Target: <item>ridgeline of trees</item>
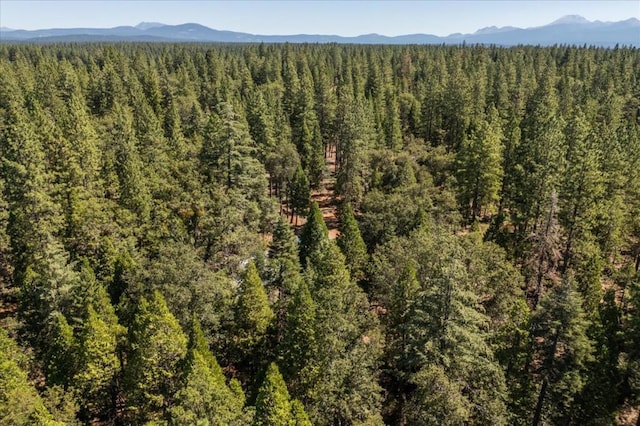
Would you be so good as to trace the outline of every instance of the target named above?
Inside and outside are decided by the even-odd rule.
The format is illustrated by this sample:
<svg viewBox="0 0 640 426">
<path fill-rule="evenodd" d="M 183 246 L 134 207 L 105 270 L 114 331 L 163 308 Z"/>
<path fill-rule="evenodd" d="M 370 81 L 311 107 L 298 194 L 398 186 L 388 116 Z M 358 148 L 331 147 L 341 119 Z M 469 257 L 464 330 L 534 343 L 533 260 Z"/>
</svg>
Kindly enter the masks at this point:
<svg viewBox="0 0 640 426">
<path fill-rule="evenodd" d="M 635 421 L 640 397 L 640 56 L 638 49 L 426 46 L 80 44 L 76 45 L 0 45 L 0 423 L 4 425 L 112 424 L 309 425 L 479 425 L 610 424 Z M 339 238 L 333 241 L 311 192 L 321 190 L 328 173 L 335 173 L 335 202 L 339 204 Z M 326 168 L 327 156 L 335 156 L 335 170 Z M 295 236 L 298 215 L 306 220 Z"/>
</svg>

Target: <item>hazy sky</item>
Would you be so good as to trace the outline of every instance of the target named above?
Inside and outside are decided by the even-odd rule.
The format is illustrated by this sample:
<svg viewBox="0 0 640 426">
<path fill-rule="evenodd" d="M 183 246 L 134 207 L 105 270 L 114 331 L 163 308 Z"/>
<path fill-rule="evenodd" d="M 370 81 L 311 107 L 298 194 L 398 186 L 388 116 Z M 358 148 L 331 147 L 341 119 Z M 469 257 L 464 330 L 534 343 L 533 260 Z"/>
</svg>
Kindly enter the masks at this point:
<svg viewBox="0 0 640 426">
<path fill-rule="evenodd" d="M 62 1 L 46 0 L 42 1 L 0 0 L 0 26 L 25 29 L 77 27 L 110 27 L 122 25 L 135 25 L 143 20 L 173 24 L 196 22 L 212 28 L 261 34 L 335 34 L 348 36 L 375 32 L 386 35 L 421 33 L 444 35 L 456 32 L 468 33 L 490 25 L 528 27 L 544 25 L 567 14 L 579 14 L 590 20 L 615 21 L 633 17 L 640 18 L 640 0 L 620 1 L 526 1 L 522 0 L 482 1 L 328 1 L 167 1 Z"/>
</svg>

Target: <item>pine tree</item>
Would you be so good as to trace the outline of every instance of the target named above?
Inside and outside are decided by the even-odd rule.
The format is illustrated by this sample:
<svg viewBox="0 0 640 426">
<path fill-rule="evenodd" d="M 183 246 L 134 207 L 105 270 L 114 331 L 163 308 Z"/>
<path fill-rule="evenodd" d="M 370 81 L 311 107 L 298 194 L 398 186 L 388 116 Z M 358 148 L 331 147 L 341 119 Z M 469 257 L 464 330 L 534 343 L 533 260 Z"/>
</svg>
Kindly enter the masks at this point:
<svg viewBox="0 0 640 426">
<path fill-rule="evenodd" d="M 143 165 L 140 159 L 132 122 L 133 118 L 128 108 L 116 104 L 114 108 L 114 122 L 111 131 L 115 153 L 115 170 L 118 176 L 120 201 L 122 205 L 138 215 L 140 221 L 144 221 L 149 217 L 151 200 L 149 191 L 145 184 Z"/>
<path fill-rule="evenodd" d="M 283 197 L 286 198 L 291 192 L 290 186 L 295 176 L 296 172 L 301 166 L 300 159 L 295 147 L 292 143 L 282 142 L 274 147 L 270 152 L 266 153 L 265 167 L 269 174 L 269 182 L 270 196 L 274 190 L 281 205 L 281 214 L 282 210 Z"/>
<path fill-rule="evenodd" d="M 461 425 L 470 423 L 471 414 L 468 401 L 461 392 L 460 387 L 448 377 L 443 367 L 436 365 L 432 365 L 423 367 L 412 379 L 412 384 L 417 388 L 414 394 L 403 409 L 402 416 L 402 424 L 407 424 L 424 426 L 431 425 Z"/>
<path fill-rule="evenodd" d="M 301 167 L 298 167 L 289 185 L 289 204 L 291 211 L 291 219 L 292 223 L 295 215 L 295 224 L 297 227 L 298 218 L 301 214 L 306 216 L 310 201 L 310 187 L 309 182 L 304 172 Z"/>
<path fill-rule="evenodd" d="M 28 267 L 46 244 L 50 234 L 56 234 L 61 227 L 59 207 L 51 197 L 51 180 L 44 167 L 46 163 L 43 150 L 38 142 L 35 130 L 27 113 L 16 93 L 17 88 L 9 88 L 7 92 L 6 111 L 2 128 L 0 132 L 0 171 L 5 182 L 5 199 L 8 205 L 8 219 L 6 232 L 10 238 L 15 285 L 21 286 Z"/>
<path fill-rule="evenodd" d="M 541 381 L 532 422 L 534 426 L 547 422 L 558 422 L 566 419 L 574 396 L 579 392 L 584 383 L 582 374 L 585 363 L 592 358 L 592 343 L 587 334 L 588 322 L 585 317 L 580 296 L 575 290 L 571 280 L 567 279 L 544 298 L 532 319 L 532 331 L 538 342 L 536 347 L 537 357 L 541 362 L 537 372 Z"/>
<path fill-rule="evenodd" d="M 176 403 L 170 410 L 171 421 L 175 424 L 196 424 L 205 420 L 213 424 L 232 424 L 243 421 L 244 395 L 236 381 L 230 388 L 227 384 L 223 372 L 214 355 L 210 351 L 204 335 L 198 321 L 194 319 L 190 338 L 189 349 L 184 368 L 184 386 L 175 394 Z"/>
<path fill-rule="evenodd" d="M 251 95 L 248 104 L 247 115 L 247 119 L 251 136 L 261 150 L 262 157 L 265 158 L 267 154 L 273 150 L 275 146 L 275 141 L 273 117 L 269 112 L 267 104 L 261 91 L 256 89 Z"/>
<path fill-rule="evenodd" d="M 316 319 L 315 334 L 318 349 L 316 359 L 310 364 L 320 373 L 313 376 L 315 378 L 304 400 L 309 400 L 307 408 L 313 423 L 324 424 L 359 422 L 377 424 L 380 407 L 380 389 L 378 384 L 376 367 L 380 353 L 381 340 L 376 319 L 369 310 L 369 305 L 366 295 L 351 279 L 347 270 L 344 257 L 335 243 L 329 242 L 322 251 L 316 251 L 310 259 L 307 273 L 312 283 L 311 293 L 316 306 Z"/>
<path fill-rule="evenodd" d="M 127 408 L 133 417 L 139 419 L 157 419 L 164 415 L 164 410 L 168 409 L 179 384 L 179 365 L 186 355 L 187 349 L 187 340 L 177 321 L 169 311 L 162 295 L 156 290 L 148 302 L 144 297 L 140 299 L 133 322 L 129 329 L 129 349 L 124 372 L 124 384 Z"/>
<path fill-rule="evenodd" d="M 0 292 L 5 298 L 10 293 L 14 293 L 14 290 L 9 290 L 13 269 L 13 265 L 10 259 L 11 249 L 10 241 L 7 230 L 9 215 L 8 203 L 4 200 L 4 189 L 5 187 L 4 180 L 0 177 Z"/>
<path fill-rule="evenodd" d="M 300 262 L 303 266 L 307 264 L 307 259 L 311 258 L 315 253 L 322 249 L 324 245 L 328 242 L 328 230 L 318 205 L 315 201 L 311 206 L 306 222 L 301 231 L 299 237 L 299 252 Z"/>
<path fill-rule="evenodd" d="M 629 289 L 630 301 L 633 305 L 633 309 L 624 317 L 624 329 L 625 353 L 627 360 L 627 364 L 624 373 L 626 380 L 630 385 L 630 400 L 636 403 L 640 402 L 640 307 L 640 277 L 636 271 L 635 277 L 631 281 L 631 288 Z"/>
<path fill-rule="evenodd" d="M 293 423 L 294 426 L 313 426 L 306 412 L 302 403 L 298 400 L 294 399 L 291 403 Z"/>
<path fill-rule="evenodd" d="M 291 404 L 290 397 L 285 383 L 276 364 L 272 362 L 268 368 L 265 378 L 259 390 L 256 402 L 256 413 L 253 421 L 253 425 L 258 426 L 290 426 L 294 421 Z"/>
<path fill-rule="evenodd" d="M 559 201 L 560 207 L 559 217 L 563 226 L 567 233 L 567 237 L 563 253 L 563 270 L 568 269 L 576 250 L 575 243 L 587 242 L 591 241 L 591 231 L 596 225 L 595 217 L 598 213 L 604 191 L 603 174 L 600 169 L 601 155 L 592 135 L 586 118 L 582 111 L 576 111 L 572 116 L 568 126 L 567 135 L 568 145 L 566 159 L 567 163 L 563 178 Z"/>
<path fill-rule="evenodd" d="M 273 307 L 276 318 L 275 322 L 276 336 L 276 344 L 280 342 L 286 326 L 286 321 L 287 311 L 289 304 L 301 285 L 302 279 L 295 236 L 287 220 L 281 215 L 274 231 L 272 242 L 269 247 L 269 261 L 267 265 L 268 286 L 271 290 L 271 298 L 275 300 Z"/>
<path fill-rule="evenodd" d="M 242 280 L 240 284 L 238 298 L 234 307 L 234 317 L 232 341 L 233 347 L 232 359 L 236 360 L 237 368 L 249 378 L 258 373 L 265 363 L 263 355 L 269 345 L 268 332 L 275 319 L 275 315 L 270 305 L 265 288 L 253 261 L 250 261 L 242 275 Z"/>
<path fill-rule="evenodd" d="M 546 287 L 557 283 L 558 279 L 558 267 L 561 256 L 560 249 L 560 228 L 557 219 L 557 196 L 555 192 L 552 192 L 544 220 L 530 237 L 531 243 L 531 250 L 528 261 L 526 262 L 525 275 L 527 278 L 527 294 L 533 309 L 536 309 L 538 303 L 541 299 Z"/>
<path fill-rule="evenodd" d="M 75 292 L 82 284 L 72 262 L 69 262 L 69 256 L 58 242 L 49 237 L 42 250 L 23 276 L 18 303 L 18 316 L 24 323 L 22 331 L 34 350 L 37 356 L 45 365 L 45 369 L 50 369 L 51 378 L 59 385 L 67 384 L 71 377 L 66 374 L 74 372 L 67 363 L 72 360 L 69 356 L 74 344 L 73 329 L 68 320 L 80 313 L 73 308 Z M 56 346 L 51 344 L 54 340 L 62 346 Z"/>
<path fill-rule="evenodd" d="M 267 187 L 263 165 L 255 157 L 256 149 L 249 133 L 246 123 L 240 115 L 236 105 L 227 102 L 220 105 L 217 112 L 211 115 L 209 121 L 204 130 L 204 141 L 200 154 L 200 161 L 202 172 L 209 182 L 215 181 L 223 185 L 227 190 L 234 189 L 246 192 L 249 198 L 257 198 Z"/>
<path fill-rule="evenodd" d="M 321 188 L 321 185 L 326 173 L 326 167 L 324 155 L 324 149 L 320 126 L 315 126 L 311 143 L 309 157 L 307 166 L 307 170 L 309 177 L 310 187 L 317 190 Z"/>
<path fill-rule="evenodd" d="M 338 111 L 337 126 L 336 132 L 338 139 L 338 144 L 336 148 L 336 166 L 338 167 L 336 181 L 336 192 L 344 197 L 345 201 L 358 205 L 364 195 L 366 168 L 366 153 L 374 138 L 374 131 L 371 127 L 371 112 L 363 101 L 355 101 L 348 95 L 344 95 L 340 100 Z"/>
<path fill-rule="evenodd" d="M 441 408 L 443 413 L 461 410 L 457 421 L 466 418 L 469 424 L 506 424 L 509 418 L 506 406 L 507 390 L 503 371 L 495 356 L 490 343 L 493 336 L 489 331 L 489 320 L 480 304 L 480 296 L 474 292 L 475 278 L 482 282 L 488 278 L 472 276 L 466 269 L 466 265 L 478 262 L 471 259 L 465 259 L 465 253 L 457 238 L 450 236 L 446 230 L 421 228 L 407 238 L 394 239 L 378 250 L 372 261 L 372 297 L 381 302 L 388 312 L 384 319 L 387 337 L 385 378 L 389 381 L 389 398 L 390 418 L 399 418 L 411 412 L 429 413 L 429 406 L 420 407 L 423 401 L 439 401 L 445 404 Z M 437 390 L 451 387 L 450 401 Z M 433 380 L 443 380 L 440 387 L 428 384 Z M 486 297 L 487 289 L 482 286 L 481 297 Z M 420 388 L 414 393 L 415 386 Z"/>
<path fill-rule="evenodd" d="M 558 94 L 554 87 L 555 79 L 553 68 L 549 67 L 539 82 L 536 91 L 529 101 L 526 109 L 525 118 L 522 123 L 522 140 L 516 149 L 514 161 L 518 164 L 515 168 L 513 203 L 513 219 L 521 236 L 534 229 L 544 212 L 545 205 L 556 185 L 558 175 L 561 170 L 561 160 L 563 156 L 562 143 L 563 136 L 562 132 L 563 122 L 558 109 Z"/>
<path fill-rule="evenodd" d="M 235 308 L 235 322 L 237 329 L 237 338 L 242 346 L 253 347 L 263 341 L 269 326 L 274 317 L 273 312 L 270 307 L 263 283 L 258 274 L 255 264 L 251 260 L 244 271 Z"/>
<path fill-rule="evenodd" d="M 497 111 L 493 109 L 487 121 L 481 121 L 479 128 L 464 141 L 458 153 L 458 177 L 461 188 L 461 199 L 463 208 L 468 212 L 471 223 L 491 204 L 497 202 L 503 176 L 501 148 L 502 131 Z"/>
<path fill-rule="evenodd" d="M 409 261 L 396 283 L 394 283 L 390 293 L 387 305 L 388 312 L 387 321 L 387 333 L 389 334 L 387 346 L 387 350 L 395 357 L 405 353 L 409 343 L 407 331 L 407 327 L 409 324 L 409 316 L 414 303 L 420 289 L 420 284 L 417 278 L 417 271 L 415 266 Z"/>
<path fill-rule="evenodd" d="M 463 397 L 472 422 L 480 424 L 507 424 L 507 414 L 504 402 L 506 391 L 503 371 L 495 359 L 487 340 L 487 336 L 482 332 L 487 320 L 479 308 L 477 296 L 471 292 L 461 260 L 461 253 L 455 243 L 444 236 L 436 237 L 432 250 L 432 257 L 427 268 L 429 274 L 422 291 L 418 293 L 407 319 L 407 344 L 406 358 L 399 364 L 411 371 L 432 363 L 443 367 L 445 373 L 451 383 L 467 383 L 471 384 L 457 390 Z"/>
<path fill-rule="evenodd" d="M 45 407 L 39 394 L 29 381 L 27 373 L 24 368 L 27 364 L 25 355 L 21 353 L 17 345 L 8 335 L 4 328 L 0 328 L 0 423 L 7 425 L 23 425 L 58 426 L 64 423 L 55 421 Z"/>
<path fill-rule="evenodd" d="M 313 370 L 313 364 L 318 350 L 315 332 L 316 317 L 315 304 L 305 282 L 302 280 L 294 297 L 289 303 L 283 339 L 278 348 L 278 352 L 282 360 L 283 374 L 295 395 L 305 395 L 312 378 Z"/>
<path fill-rule="evenodd" d="M 353 209 L 350 203 L 346 203 L 343 207 L 341 213 L 339 230 L 340 234 L 337 239 L 337 243 L 346 258 L 346 263 L 352 277 L 355 281 L 359 281 L 364 278 L 364 274 L 368 258 L 365 243 L 361 236 L 359 227 L 354 215 Z"/>
<path fill-rule="evenodd" d="M 44 372 L 48 383 L 52 385 L 59 385 L 65 388 L 72 384 L 72 379 L 76 369 L 76 355 L 77 343 L 71 327 L 62 313 L 56 311 L 51 314 L 49 319 L 51 323 L 50 338 L 50 342 L 44 354 Z"/>
<path fill-rule="evenodd" d="M 274 231 L 272 240 L 269 246 L 269 250 L 268 254 L 270 259 L 279 260 L 277 261 L 288 260 L 297 263 L 298 261 L 298 255 L 295 240 L 295 236 L 292 229 L 283 216 L 280 215 Z"/>
<path fill-rule="evenodd" d="M 90 304 L 87 310 L 87 315 L 80 340 L 78 358 L 79 365 L 73 380 L 74 385 L 82 392 L 84 409 L 92 416 L 97 416 L 107 420 L 115 415 L 116 381 L 120 373 L 121 365 L 118 355 L 118 339 L 123 332 L 117 323 L 111 324 L 103 320 Z M 115 315 L 110 305 L 111 315 Z"/>
<path fill-rule="evenodd" d="M 384 118 L 383 127 L 386 145 L 389 149 L 399 149 L 402 145 L 402 132 L 399 111 L 399 107 L 395 95 L 388 91 L 385 97 L 386 101 Z"/>
</svg>

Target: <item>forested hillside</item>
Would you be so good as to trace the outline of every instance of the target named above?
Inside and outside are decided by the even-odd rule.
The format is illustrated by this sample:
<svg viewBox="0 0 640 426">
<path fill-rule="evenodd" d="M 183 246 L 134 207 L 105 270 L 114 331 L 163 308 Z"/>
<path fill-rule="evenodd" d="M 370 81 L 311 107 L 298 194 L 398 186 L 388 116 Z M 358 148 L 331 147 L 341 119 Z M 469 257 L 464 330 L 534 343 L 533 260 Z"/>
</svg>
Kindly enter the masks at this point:
<svg viewBox="0 0 640 426">
<path fill-rule="evenodd" d="M 43 46 L 0 46 L 0 424 L 345 425 L 472 425 L 639 424 L 640 374 L 640 51 L 632 49 L 443 46 L 63 44 Z M 332 238 L 313 195 L 323 193 L 337 214 L 337 239 Z"/>
</svg>

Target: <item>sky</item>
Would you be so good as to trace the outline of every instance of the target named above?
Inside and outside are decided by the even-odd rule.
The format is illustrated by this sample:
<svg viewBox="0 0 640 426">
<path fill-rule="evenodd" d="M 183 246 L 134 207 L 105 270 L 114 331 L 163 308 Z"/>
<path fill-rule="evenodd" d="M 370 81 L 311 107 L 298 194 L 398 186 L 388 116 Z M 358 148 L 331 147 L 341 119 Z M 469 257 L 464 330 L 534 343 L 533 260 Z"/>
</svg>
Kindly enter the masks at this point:
<svg viewBox="0 0 640 426">
<path fill-rule="evenodd" d="M 487 26 L 502 26 L 531 27 L 545 25 L 565 15 L 578 14 L 590 20 L 617 21 L 634 17 L 640 19 L 640 0 L 606 1 L 499 0 L 495 1 L 476 0 L 472 1 L 332 1 L 328 0 L 318 1 L 246 1 L 185 1 L 155 0 L 69 1 L 47 0 L 36 1 L 16 0 L 0 0 L 0 26 L 16 29 L 31 29 L 85 27 L 104 28 L 125 25 L 135 25 L 143 21 L 176 24 L 195 22 L 215 29 L 236 31 L 267 35 L 276 34 L 335 34 L 345 36 L 374 33 L 392 36 L 401 34 L 426 33 L 442 36 L 457 32 L 470 33 Z"/>
</svg>

